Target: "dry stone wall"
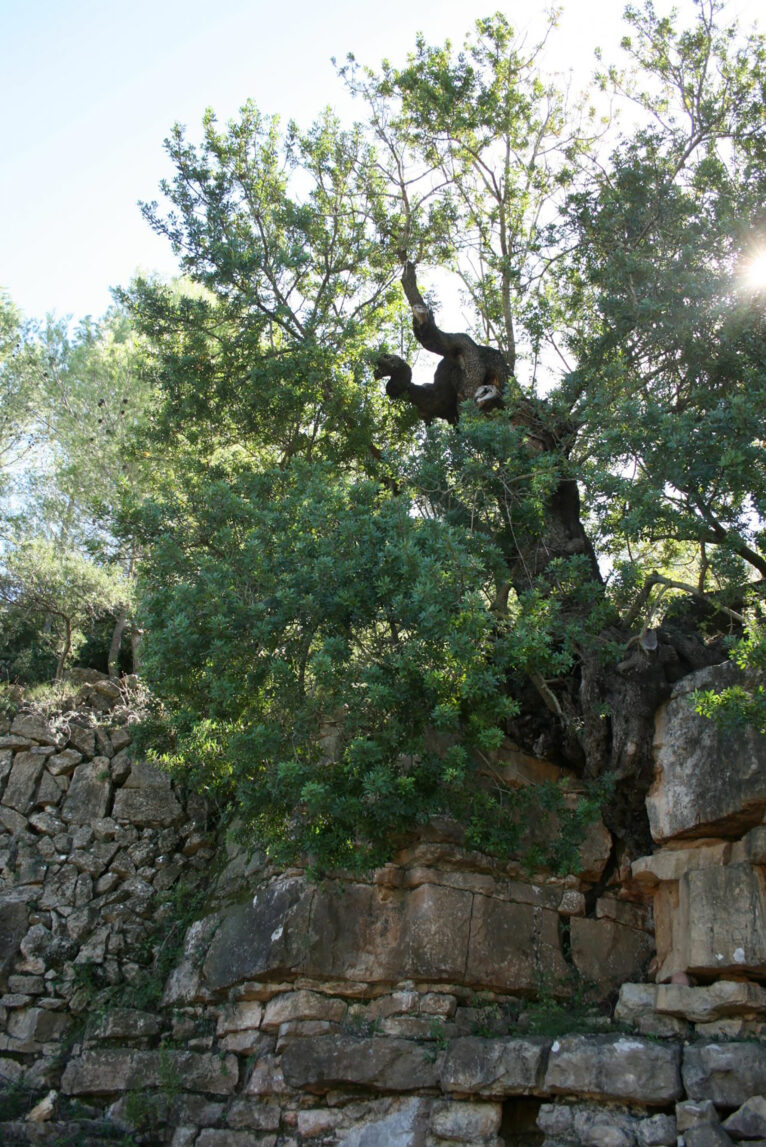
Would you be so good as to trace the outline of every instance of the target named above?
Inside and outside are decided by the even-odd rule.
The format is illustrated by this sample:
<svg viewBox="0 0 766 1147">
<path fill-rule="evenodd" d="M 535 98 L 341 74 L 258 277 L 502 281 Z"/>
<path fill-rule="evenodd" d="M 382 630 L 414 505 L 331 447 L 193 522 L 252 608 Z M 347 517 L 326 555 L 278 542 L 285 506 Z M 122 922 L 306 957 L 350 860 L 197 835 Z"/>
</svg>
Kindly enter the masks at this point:
<svg viewBox="0 0 766 1147">
<path fill-rule="evenodd" d="M 277 872 L 215 832 L 204 800 L 181 794 L 165 775 L 133 757 L 112 684 L 96 680 L 88 696 L 98 707 L 49 722 L 23 712 L 0 735 L 0 1143 L 171 1145 L 175 1147 L 302 1147 L 309 1144 L 357 1147 L 484 1147 L 672 1147 L 680 1135 L 689 1147 L 766 1139 L 766 1045 L 760 1038 L 766 1015 L 757 914 L 766 783 L 760 798 L 751 755 L 729 751 L 726 769 L 747 771 L 747 812 L 712 804 L 703 785 L 708 820 L 691 812 L 674 836 L 662 836 L 657 853 L 630 864 L 615 854 L 604 826 L 596 826 L 585 845 L 578 878 L 555 879 L 462 850 L 449 824 L 432 824 L 417 843 L 368 878 L 309 882 L 301 869 Z M 657 777 L 651 800 L 672 803 L 669 786 L 684 746 L 673 724 L 690 716 L 680 690 L 659 721 Z M 723 891 L 706 897 L 683 881 L 713 870 Z M 699 750 L 695 768 L 715 767 Z M 582 986 L 596 983 L 584 1005 Z"/>
</svg>

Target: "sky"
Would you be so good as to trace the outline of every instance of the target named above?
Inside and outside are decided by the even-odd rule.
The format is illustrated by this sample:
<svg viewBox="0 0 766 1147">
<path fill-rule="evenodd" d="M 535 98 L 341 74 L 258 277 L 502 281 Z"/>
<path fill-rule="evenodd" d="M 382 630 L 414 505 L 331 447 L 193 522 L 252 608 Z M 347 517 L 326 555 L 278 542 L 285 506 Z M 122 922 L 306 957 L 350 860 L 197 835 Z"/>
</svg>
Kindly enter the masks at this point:
<svg viewBox="0 0 766 1147">
<path fill-rule="evenodd" d="M 475 19 L 501 7 L 518 31 L 539 29 L 544 6 L 524 0 L 388 0 L 376 6 L 356 0 L 286 0 L 109 0 L 0 0 L 0 286 L 28 317 L 101 315 L 111 303 L 109 287 L 127 283 L 138 269 L 172 275 L 177 266 L 166 241 L 152 233 L 137 204 L 157 197 L 159 180 L 171 174 L 162 143 L 175 121 L 187 126 L 191 140 L 197 139 L 204 110 L 211 106 L 221 121 L 231 118 L 249 97 L 264 111 L 306 124 L 327 104 L 349 119 L 362 112 L 347 96 L 331 62 L 353 52 L 360 62 L 376 66 L 383 57 L 402 62 L 421 30 L 430 42 L 461 42 Z M 575 82 L 587 82 L 597 45 L 611 58 L 622 34 L 622 0 L 565 0 L 564 14 L 550 51 L 550 68 L 574 73 Z M 753 24 L 763 0 L 731 0 L 727 10 L 745 26 Z M 693 0 L 677 0 L 677 8 L 688 13 Z M 658 12 L 669 11 L 668 0 L 654 0 Z"/>
</svg>

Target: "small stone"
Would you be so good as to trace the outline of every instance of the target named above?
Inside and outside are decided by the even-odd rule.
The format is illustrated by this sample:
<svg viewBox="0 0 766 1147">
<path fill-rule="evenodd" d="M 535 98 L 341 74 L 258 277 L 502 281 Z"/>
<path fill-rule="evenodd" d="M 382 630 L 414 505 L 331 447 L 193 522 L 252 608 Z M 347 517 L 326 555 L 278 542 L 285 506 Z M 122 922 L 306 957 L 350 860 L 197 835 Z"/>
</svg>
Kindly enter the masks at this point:
<svg viewBox="0 0 766 1147">
<path fill-rule="evenodd" d="M 468 1143 L 474 1143 L 486 1137 L 496 1135 L 500 1128 L 502 1109 L 500 1103 L 437 1101 L 434 1105 L 431 1118 L 431 1129 L 443 1139 L 454 1139 Z"/>
<path fill-rule="evenodd" d="M 69 744 L 84 757 L 91 758 L 95 755 L 96 744 L 95 731 L 93 728 L 86 728 L 78 725 L 72 724 L 69 730 Z"/>
<path fill-rule="evenodd" d="M 639 1147 L 675 1147 L 677 1136 L 677 1127 L 675 1118 L 668 1115 L 658 1114 L 650 1117 L 638 1120 L 636 1127 L 636 1137 Z"/>
<path fill-rule="evenodd" d="M 709 1100 L 687 1100 L 676 1104 L 676 1117 L 677 1133 L 682 1133 L 692 1127 L 702 1124 L 719 1123 L 719 1117 L 714 1104 Z"/>
<path fill-rule="evenodd" d="M 586 910 L 586 903 L 584 894 L 574 889 L 567 889 L 562 896 L 558 908 L 560 914 L 566 916 L 585 916 Z"/>
<path fill-rule="evenodd" d="M 344 1019 L 347 1008 L 344 1001 L 309 991 L 302 990 L 274 997 L 267 1004 L 262 1023 L 263 1031 L 276 1030 L 284 1023 L 293 1020 L 325 1020 L 338 1023 Z"/>
<path fill-rule="evenodd" d="M 723 1124 L 724 1129 L 736 1138 L 751 1139 L 757 1139 L 766 1138 L 766 1095 L 757 1095 L 750 1098 L 736 1111 L 725 1120 Z"/>
<path fill-rule="evenodd" d="M 629 1116 L 618 1111 L 602 1110 L 595 1110 L 585 1107 L 580 1107 L 575 1110 L 574 1125 L 576 1140 L 585 1147 L 635 1147 L 635 1121 Z"/>
<path fill-rule="evenodd" d="M 57 1097 L 57 1092 L 51 1089 L 46 1096 L 32 1108 L 26 1116 L 26 1121 L 32 1123 L 38 1123 L 47 1121 L 51 1119 L 54 1111 Z"/>
<path fill-rule="evenodd" d="M 48 759 L 47 766 L 50 773 L 55 776 L 72 773 L 74 769 L 83 759 L 83 755 L 75 749 L 67 749 L 60 753 L 53 755 Z"/>
</svg>

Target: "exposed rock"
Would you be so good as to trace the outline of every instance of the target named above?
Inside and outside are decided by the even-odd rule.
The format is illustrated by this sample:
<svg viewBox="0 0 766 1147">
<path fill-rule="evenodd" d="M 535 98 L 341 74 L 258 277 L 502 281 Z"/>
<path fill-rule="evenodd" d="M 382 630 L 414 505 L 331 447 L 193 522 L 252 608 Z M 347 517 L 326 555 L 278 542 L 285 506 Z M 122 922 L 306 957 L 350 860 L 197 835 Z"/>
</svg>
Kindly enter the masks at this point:
<svg viewBox="0 0 766 1147">
<path fill-rule="evenodd" d="M 303 877 L 281 879 L 257 894 L 253 901 L 236 906 L 226 913 L 209 949 L 203 970 L 206 985 L 214 991 L 230 986 L 241 980 L 280 976 L 299 967 L 305 957 L 311 904 L 315 894 L 314 888 L 307 885 Z"/>
<path fill-rule="evenodd" d="M 129 1039 L 142 1038 L 155 1035 L 160 1031 L 161 1025 L 159 1018 L 151 1013 L 139 1011 L 127 1008 L 115 1008 L 97 1020 L 95 1024 L 88 1029 L 87 1035 L 90 1040 L 97 1041 L 109 1039 Z"/>
<path fill-rule="evenodd" d="M 568 969 L 560 949 L 557 913 L 525 904 L 511 903 L 485 896 L 475 896 L 472 916 L 467 916 L 470 921 L 470 945 L 465 975 L 468 982 L 504 990 L 532 992 L 542 980 L 559 986 L 568 983 Z M 455 953 L 460 954 L 462 937 L 462 931 L 455 936 Z"/>
<path fill-rule="evenodd" d="M 719 1124 L 699 1124 L 688 1129 L 683 1136 L 686 1147 L 733 1147 L 733 1141 Z"/>
<path fill-rule="evenodd" d="M 634 1147 L 636 1141 L 635 1120 L 622 1112 L 614 1110 L 601 1110 L 578 1106 L 574 1115 L 574 1127 L 576 1138 L 583 1147 Z"/>
<path fill-rule="evenodd" d="M 728 981 L 722 980 L 706 986 L 695 987 L 678 984 L 661 984 L 656 986 L 655 1008 L 657 1012 L 679 1016 L 695 1023 L 704 1023 L 727 1016 L 766 1013 L 766 990 L 759 985 L 743 981 Z"/>
<path fill-rule="evenodd" d="M 20 944 L 28 929 L 29 911 L 25 903 L 11 900 L 6 897 L 0 897 L 0 990 L 4 990 L 8 982 L 8 977 L 18 953 Z"/>
<path fill-rule="evenodd" d="M 184 810 L 173 791 L 169 776 L 148 763 L 135 761 L 114 801 L 113 818 L 119 821 L 127 821 L 138 826 L 164 826 L 180 823 L 184 818 Z"/>
<path fill-rule="evenodd" d="M 10 733 L 25 738 L 29 738 L 42 744 L 58 747 L 63 746 L 63 737 L 58 733 L 53 731 L 46 720 L 40 715 L 32 713 L 19 713 L 14 718 L 11 725 Z"/>
<path fill-rule="evenodd" d="M 75 749 L 71 748 L 50 756 L 47 762 L 47 767 L 51 774 L 55 776 L 70 774 L 74 769 L 83 759 L 83 755 Z"/>
<path fill-rule="evenodd" d="M 736 1138 L 747 1139 L 759 1139 L 766 1138 L 766 1095 L 757 1095 L 751 1097 L 736 1111 L 725 1120 L 723 1124 L 724 1129 Z"/>
<path fill-rule="evenodd" d="M 84 756 L 89 758 L 94 756 L 96 751 L 96 738 L 94 728 L 81 726 L 77 724 L 71 724 L 69 730 L 69 744 Z"/>
<path fill-rule="evenodd" d="M 441 1077 L 442 1087 L 447 1092 L 495 1097 L 531 1093 L 540 1089 L 546 1056 L 550 1045 L 550 1040 L 539 1038 L 520 1039 L 516 1038 L 488 1039 L 477 1037 L 465 1037 L 452 1041 L 445 1056 Z"/>
<path fill-rule="evenodd" d="M 371 1038 L 355 1039 L 351 1037 L 328 1035 L 311 1040 L 294 1042 L 287 1046 L 282 1057 L 282 1069 L 285 1081 L 291 1086 L 316 1091 L 326 1091 L 333 1087 L 349 1084 L 369 1087 L 376 1090 L 407 1091 L 435 1087 L 439 1077 L 438 1063 L 427 1058 L 424 1047 L 416 1043 L 396 1038 Z"/>
<path fill-rule="evenodd" d="M 315 992 L 302 990 L 276 996 L 267 1003 L 262 1024 L 264 1031 L 277 1030 L 282 1024 L 296 1020 L 321 1020 L 339 1023 L 344 1019 L 348 1006 L 341 1000 L 325 996 Z"/>
<path fill-rule="evenodd" d="M 677 1136 L 677 1128 L 676 1119 L 668 1115 L 658 1114 L 637 1121 L 635 1130 L 637 1143 L 642 1147 L 675 1147 Z"/>
<path fill-rule="evenodd" d="M 739 678 L 738 670 L 732 662 L 694 672 L 677 683 L 669 702 L 658 713 L 655 737 L 655 779 L 646 801 L 653 838 L 660 843 L 674 838 L 720 835 L 734 836 L 760 822 L 766 809 L 766 737 L 749 728 L 723 732 L 711 721 L 696 714 L 689 703 L 689 694 L 698 689 L 719 689 L 734 684 Z"/>
<path fill-rule="evenodd" d="M 45 758 L 31 751 L 16 753 L 10 774 L 3 794 L 2 803 L 22 814 L 27 813 L 31 809 L 35 792 L 41 775 L 45 766 Z"/>
<path fill-rule="evenodd" d="M 692 1127 L 702 1124 L 714 1124 L 720 1121 L 715 1105 L 709 1100 L 686 1100 L 676 1104 L 676 1123 L 678 1132 L 682 1133 Z"/>
<path fill-rule="evenodd" d="M 442 1139 L 456 1140 L 468 1143 L 475 1143 L 487 1137 L 496 1135 L 500 1127 L 502 1111 L 500 1103 L 471 1103 L 447 1101 L 437 1101 L 433 1106 L 430 1124 L 431 1130 Z"/>
<path fill-rule="evenodd" d="M 61 1085 L 62 1092 L 69 1095 L 106 1094 L 120 1091 L 162 1087 L 171 1084 L 186 1090 L 226 1095 L 234 1091 L 238 1081 L 238 1067 L 236 1057 L 232 1055 L 223 1056 L 172 1050 L 155 1051 L 141 1050 L 102 1049 L 98 1051 L 86 1051 L 78 1057 L 69 1060 L 64 1072 Z"/>
<path fill-rule="evenodd" d="M 600 991 L 604 993 L 640 976 L 654 951 L 654 939 L 650 934 L 622 924 L 612 919 L 572 918 L 570 931 L 572 959 L 577 970 L 586 980 L 597 984 Z"/>
<path fill-rule="evenodd" d="M 666 1047 L 638 1038 L 602 1036 L 574 1036 L 556 1040 L 552 1047 L 545 1079 L 545 1090 L 554 1093 L 571 1093 L 600 1098 L 642 1103 L 648 1106 L 664 1105 L 677 1099 L 682 1094 L 679 1068 L 680 1050 L 676 1047 Z"/>
<path fill-rule="evenodd" d="M 90 761 L 84 761 L 76 767 L 61 812 L 62 819 L 68 823 L 81 824 L 89 824 L 94 820 L 105 816 L 109 806 L 112 790 L 107 757 L 97 757 Z"/>
<path fill-rule="evenodd" d="M 574 1107 L 563 1104 L 544 1103 L 540 1107 L 536 1121 L 538 1128 L 547 1136 L 556 1139 L 571 1139 L 574 1131 Z"/>
<path fill-rule="evenodd" d="M 766 1094 L 766 1046 L 750 1043 L 704 1043 L 690 1045 L 684 1049 L 683 1068 L 683 1080 L 688 1095 L 693 1099 L 710 1099 L 715 1105 L 732 1108 L 741 1106 L 751 1095 Z"/>
</svg>

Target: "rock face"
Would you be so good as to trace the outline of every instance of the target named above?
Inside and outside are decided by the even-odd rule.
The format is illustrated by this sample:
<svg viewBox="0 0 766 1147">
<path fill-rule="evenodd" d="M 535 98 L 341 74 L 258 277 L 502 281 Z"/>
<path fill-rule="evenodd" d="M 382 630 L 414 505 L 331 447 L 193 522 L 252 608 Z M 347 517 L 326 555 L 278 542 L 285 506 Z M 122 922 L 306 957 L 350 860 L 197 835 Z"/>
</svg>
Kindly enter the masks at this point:
<svg viewBox="0 0 766 1147">
<path fill-rule="evenodd" d="M 695 714 L 690 703 L 690 695 L 696 690 L 719 689 L 735 683 L 738 671 L 732 663 L 694 672 L 677 683 L 669 701 L 658 714 L 655 738 L 656 778 L 646 800 L 653 839 L 660 843 L 681 838 L 699 838 L 719 835 L 735 837 L 762 821 L 766 808 L 766 737 L 749 730 L 722 732 L 710 721 Z"/>
<path fill-rule="evenodd" d="M 662 1147 L 723 1147 L 737 1139 L 766 1139 L 766 1046 L 752 1041 L 766 1032 L 764 879 L 766 828 L 757 814 L 757 777 L 748 765 L 736 809 L 705 791 L 666 815 L 677 823 L 653 856 L 606 868 L 612 845 L 603 824 L 590 833 L 579 877 L 555 878 L 462 850 L 446 826 L 432 824 L 421 840 L 371 876 L 310 882 L 301 870 L 278 871 L 235 845 L 216 842 L 203 801 L 182 795 L 165 775 L 129 755 L 130 727 L 110 724 L 108 683 L 94 681 L 97 713 L 48 724 L 30 712 L 0 731 L 0 1078 L 30 1091 L 23 1117 L 0 1123 L 0 1141 L 12 1144 L 129 1142 L 187 1147 Z M 671 762 L 670 744 L 680 753 L 681 690 L 661 718 L 654 800 L 687 765 Z M 578 996 L 586 980 L 595 982 L 589 1034 L 544 1034 L 584 1020 Z M 659 979 L 683 982 L 642 983 L 653 948 L 656 921 Z M 618 1004 L 614 1027 L 604 1013 L 604 1001 L 619 989 Z M 530 759 L 522 762 L 527 773 L 543 768 Z"/>
<path fill-rule="evenodd" d="M 659 982 L 678 977 L 728 978 L 761 977 L 766 973 L 766 826 L 761 823 L 766 815 L 766 737 L 747 730 L 722 734 L 711 722 L 694 714 L 689 698 L 694 689 L 721 689 L 736 681 L 737 668 L 728 664 L 699 671 L 682 680 L 657 717 L 655 744 L 656 769 L 647 804 L 653 836 L 660 850 L 633 863 L 633 878 L 653 902 Z"/>
</svg>

